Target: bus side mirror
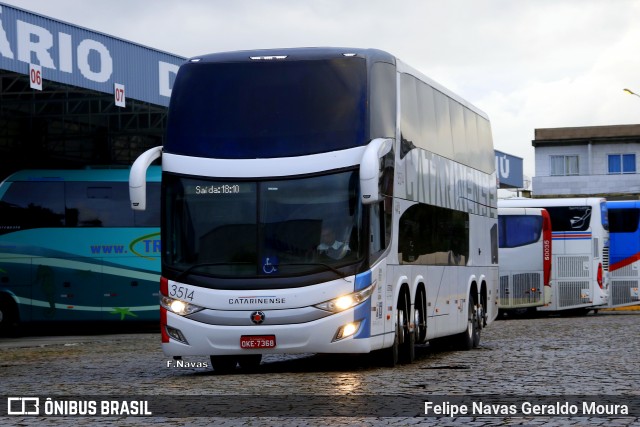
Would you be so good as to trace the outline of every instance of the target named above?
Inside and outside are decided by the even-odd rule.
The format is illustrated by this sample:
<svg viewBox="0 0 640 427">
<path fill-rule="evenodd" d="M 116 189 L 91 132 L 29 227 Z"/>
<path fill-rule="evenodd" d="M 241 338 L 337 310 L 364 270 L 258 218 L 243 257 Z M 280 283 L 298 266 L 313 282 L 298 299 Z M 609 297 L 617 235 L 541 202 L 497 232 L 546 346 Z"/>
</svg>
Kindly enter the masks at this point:
<svg viewBox="0 0 640 427">
<path fill-rule="evenodd" d="M 371 141 L 367 146 L 363 155 L 360 167 L 360 178 L 361 200 L 362 204 L 373 204 L 382 200 L 382 196 L 380 188 L 383 166 L 383 159 L 391 150 L 393 146 L 393 139 L 383 138 L 378 138 Z"/>
<path fill-rule="evenodd" d="M 151 163 L 161 156 L 162 152 L 162 146 L 157 146 L 146 151 L 139 156 L 134 162 L 131 168 L 129 176 L 129 188 L 131 207 L 134 210 L 144 211 L 146 208 L 146 172 Z"/>
</svg>

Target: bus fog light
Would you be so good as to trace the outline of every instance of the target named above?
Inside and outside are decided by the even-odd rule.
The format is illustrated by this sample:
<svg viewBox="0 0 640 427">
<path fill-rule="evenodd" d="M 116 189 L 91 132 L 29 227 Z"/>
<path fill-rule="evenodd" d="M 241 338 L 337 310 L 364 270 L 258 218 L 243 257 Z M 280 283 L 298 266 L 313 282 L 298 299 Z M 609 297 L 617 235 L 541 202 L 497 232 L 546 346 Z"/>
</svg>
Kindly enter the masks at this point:
<svg viewBox="0 0 640 427">
<path fill-rule="evenodd" d="M 204 308 L 190 303 L 165 296 L 161 296 L 160 301 L 160 305 L 169 311 L 173 313 L 177 314 L 181 316 L 185 316 L 203 310 Z"/>
<path fill-rule="evenodd" d="M 167 334 L 173 339 L 188 345 L 188 341 L 187 340 L 179 329 L 174 328 L 170 326 L 165 326 Z"/>
<path fill-rule="evenodd" d="M 333 341 L 337 341 L 354 335 L 359 329 L 361 321 L 354 321 L 356 322 L 351 322 L 344 325 L 339 328 L 336 333 L 335 337 Z"/>
</svg>

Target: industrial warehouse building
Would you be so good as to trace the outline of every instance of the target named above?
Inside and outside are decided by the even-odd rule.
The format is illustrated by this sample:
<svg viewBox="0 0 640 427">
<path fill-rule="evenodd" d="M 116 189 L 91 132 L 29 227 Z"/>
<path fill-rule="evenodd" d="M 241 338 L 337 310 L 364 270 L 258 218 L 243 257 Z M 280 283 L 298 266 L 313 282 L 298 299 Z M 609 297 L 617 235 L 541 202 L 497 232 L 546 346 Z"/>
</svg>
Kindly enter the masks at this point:
<svg viewBox="0 0 640 427">
<path fill-rule="evenodd" d="M 38 15 L 0 3 L 0 181 L 16 170 L 38 168 L 79 168 L 91 165 L 130 165 L 143 150 L 163 144 L 167 109 L 173 81 L 178 68 L 186 59 L 181 57 Z"/>
</svg>

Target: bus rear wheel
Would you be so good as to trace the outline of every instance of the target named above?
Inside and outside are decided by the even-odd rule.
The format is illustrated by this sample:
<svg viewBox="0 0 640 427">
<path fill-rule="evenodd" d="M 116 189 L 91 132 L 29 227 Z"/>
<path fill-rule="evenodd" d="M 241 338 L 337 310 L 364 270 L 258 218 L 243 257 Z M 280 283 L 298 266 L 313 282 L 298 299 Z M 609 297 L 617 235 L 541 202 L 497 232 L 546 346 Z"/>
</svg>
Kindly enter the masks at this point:
<svg viewBox="0 0 640 427">
<path fill-rule="evenodd" d="M 470 295 L 468 306 L 467 326 L 466 330 L 454 337 L 456 347 L 462 350 L 470 350 L 479 346 L 481 330 L 482 320 L 480 313 L 481 309 L 476 306 L 475 299 Z"/>
<path fill-rule="evenodd" d="M 427 330 L 427 324 L 426 299 L 423 291 L 419 291 L 416 298 L 415 303 L 414 314 L 414 318 L 416 341 L 421 344 L 426 342 Z"/>
</svg>

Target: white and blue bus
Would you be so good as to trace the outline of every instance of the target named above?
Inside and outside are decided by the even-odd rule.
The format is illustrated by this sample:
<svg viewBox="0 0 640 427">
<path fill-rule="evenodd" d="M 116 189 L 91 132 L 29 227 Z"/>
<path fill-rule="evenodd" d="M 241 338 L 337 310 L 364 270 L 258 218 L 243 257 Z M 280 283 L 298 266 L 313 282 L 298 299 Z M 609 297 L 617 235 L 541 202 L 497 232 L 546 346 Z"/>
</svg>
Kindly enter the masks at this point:
<svg viewBox="0 0 640 427">
<path fill-rule="evenodd" d="M 150 207 L 144 212 L 133 212 L 129 206 L 128 183 L 129 169 L 45 170 L 25 170 L 11 175 L 0 184 L 0 327 L 7 329 L 19 323 L 67 321 L 71 322 L 94 321 L 157 321 L 160 265 L 160 168 L 153 166 L 148 172 Z"/>
<path fill-rule="evenodd" d="M 553 249 L 552 248 L 552 229 L 550 216 L 544 208 L 508 208 L 502 207 L 502 200 L 498 200 L 500 296 L 499 304 L 500 312 L 505 315 L 514 314 L 518 315 L 531 313 L 536 311 L 536 307 L 543 306 L 551 302 L 552 283 L 551 278 Z"/>
<path fill-rule="evenodd" d="M 506 199 L 500 201 L 500 208 L 529 207 L 545 208 L 551 218 L 553 254 L 552 259 L 552 287 L 550 303 L 536 309 L 539 311 L 550 311 L 555 312 L 566 311 L 582 313 L 607 307 L 608 301 L 609 231 L 606 199 L 600 198 L 521 199 Z"/>
<path fill-rule="evenodd" d="M 607 201 L 607 207 L 609 215 L 610 247 L 610 263 L 609 267 L 610 279 L 610 293 L 609 306 L 615 307 L 639 304 L 640 300 L 639 290 L 640 282 L 640 201 L 636 200 L 626 201 Z"/>
<path fill-rule="evenodd" d="M 220 53 L 193 58 L 180 67 L 173 87 L 165 146 L 146 151 L 132 166 L 130 182 L 133 209 L 145 208 L 145 166 L 162 156 L 162 236 L 161 323 L 163 352 L 169 356 L 210 356 L 214 370 L 222 371 L 259 364 L 264 353 L 368 353 L 379 349 L 379 360 L 390 365 L 414 359 L 414 344 L 448 336 L 463 349 L 478 346 L 481 329 L 497 317 L 497 210 L 495 162 L 489 119 L 482 112 L 386 52 L 375 50 L 328 48 L 311 48 Z"/>
</svg>

